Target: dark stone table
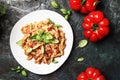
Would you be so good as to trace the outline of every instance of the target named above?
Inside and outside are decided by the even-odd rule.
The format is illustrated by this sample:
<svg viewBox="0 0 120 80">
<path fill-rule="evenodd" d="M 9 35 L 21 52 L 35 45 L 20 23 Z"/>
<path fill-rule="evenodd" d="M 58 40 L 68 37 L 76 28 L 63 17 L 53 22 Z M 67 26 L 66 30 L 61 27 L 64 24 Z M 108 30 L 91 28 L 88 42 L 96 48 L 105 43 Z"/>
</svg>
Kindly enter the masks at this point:
<svg viewBox="0 0 120 80">
<path fill-rule="evenodd" d="M 7 8 L 7 12 L 5 16 L 0 17 L 0 80 L 76 80 L 77 75 L 81 72 L 85 70 L 87 67 L 92 66 L 93 66 L 101 70 L 102 74 L 104 74 L 106 78 L 106 80 L 120 80 L 120 0 L 101 0 L 101 2 L 98 6 L 97 9 L 98 9 L 104 12 L 106 17 L 110 20 L 110 34 L 103 40 L 97 43 L 93 43 L 89 41 L 88 45 L 86 47 L 82 48 L 76 48 L 77 45 L 80 40 L 85 39 L 83 35 L 83 30 L 81 26 L 83 19 L 86 16 L 78 12 L 72 11 L 72 15 L 70 16 L 69 23 L 70 23 L 74 33 L 74 43 L 73 48 L 69 57 L 65 63 L 56 71 L 48 75 L 44 75 L 44 76 L 31 73 L 32 72 L 27 71 L 28 73 L 28 77 L 24 77 L 20 74 L 15 73 L 15 72 L 10 70 L 11 67 L 15 67 L 19 65 L 14 58 L 11 52 L 9 43 L 10 33 L 15 23 L 21 18 L 25 15 L 33 11 L 38 10 L 47 9 L 55 11 L 61 14 L 60 10 L 54 9 L 50 6 L 50 1 L 52 0 L 0 0 L 0 5 L 5 6 L 3 7 Z M 69 0 L 56 0 L 61 6 L 62 7 L 67 9 L 70 10 L 69 4 Z M 77 62 L 77 59 L 80 57 L 84 57 L 86 59 L 82 62 Z"/>
</svg>

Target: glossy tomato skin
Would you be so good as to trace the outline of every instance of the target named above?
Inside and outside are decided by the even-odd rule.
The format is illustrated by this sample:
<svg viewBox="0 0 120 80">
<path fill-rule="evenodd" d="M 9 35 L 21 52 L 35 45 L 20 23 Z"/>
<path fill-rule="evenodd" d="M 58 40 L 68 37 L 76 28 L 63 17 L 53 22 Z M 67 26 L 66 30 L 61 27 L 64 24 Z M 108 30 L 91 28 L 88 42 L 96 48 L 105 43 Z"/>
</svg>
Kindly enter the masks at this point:
<svg viewBox="0 0 120 80">
<path fill-rule="evenodd" d="M 106 18 L 103 19 L 103 20 L 99 22 L 99 25 L 102 26 L 108 26 L 110 23 L 108 19 Z"/>
<path fill-rule="evenodd" d="M 90 38 L 91 41 L 93 42 L 97 42 L 98 40 L 96 33 L 92 33 L 91 37 Z"/>
<path fill-rule="evenodd" d="M 85 32 L 84 30 L 84 35 L 86 38 L 90 38 L 92 34 L 92 30 L 86 30 Z"/>
<path fill-rule="evenodd" d="M 98 29 L 99 35 L 100 33 L 103 37 L 108 35 L 109 33 L 109 27 L 100 26 Z"/>
<path fill-rule="evenodd" d="M 84 14 L 89 13 L 89 12 L 85 6 L 83 6 L 80 8 L 80 12 Z"/>
<path fill-rule="evenodd" d="M 69 0 L 70 7 L 74 10 L 76 11 L 80 11 L 81 13 L 86 14 L 90 12 L 95 10 L 99 1 L 100 0 Z"/>
<path fill-rule="evenodd" d="M 90 11 L 94 11 L 96 9 L 96 5 L 94 5 L 96 1 L 97 3 L 97 0 L 87 0 L 85 6 L 86 4 L 86 8 Z"/>
<path fill-rule="evenodd" d="M 81 6 L 80 3 L 81 5 L 81 0 L 71 0 L 70 1 L 69 0 L 70 6 L 72 9 L 78 11 L 76 10 L 80 10 Z"/>
<path fill-rule="evenodd" d="M 95 23 L 99 23 L 104 17 L 104 16 L 103 12 L 99 11 L 95 11 L 92 13 L 89 14 L 92 15 L 93 15 L 93 20 Z"/>
<path fill-rule="evenodd" d="M 88 67 L 85 72 L 82 72 L 78 75 L 77 80 L 105 80 L 105 77 L 100 73 L 99 69 L 92 67 Z"/>
<path fill-rule="evenodd" d="M 79 76 L 78 74 L 77 80 L 87 80 L 87 77 L 85 72 L 82 72 Z"/>
<path fill-rule="evenodd" d="M 90 13 L 89 12 L 88 17 L 87 15 L 84 19 L 84 23 L 83 21 L 82 27 L 84 28 L 84 36 L 89 39 L 93 42 L 96 42 L 103 39 L 103 38 L 109 34 L 110 30 L 109 25 L 110 23 L 108 19 L 104 17 L 104 13 L 100 11 L 94 11 Z"/>
</svg>

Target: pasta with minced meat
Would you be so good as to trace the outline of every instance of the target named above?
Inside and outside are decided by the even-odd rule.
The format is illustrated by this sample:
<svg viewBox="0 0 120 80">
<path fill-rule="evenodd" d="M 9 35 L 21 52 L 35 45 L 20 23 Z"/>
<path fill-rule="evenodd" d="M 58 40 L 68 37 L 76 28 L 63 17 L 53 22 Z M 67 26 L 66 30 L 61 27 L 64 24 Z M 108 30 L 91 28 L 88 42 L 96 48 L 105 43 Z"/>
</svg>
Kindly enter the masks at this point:
<svg viewBox="0 0 120 80">
<path fill-rule="evenodd" d="M 51 22 L 50 19 L 48 20 L 44 20 L 37 22 L 31 23 L 26 25 L 21 28 L 21 32 L 25 35 L 24 36 L 21 41 L 22 41 L 22 45 L 21 45 L 23 50 L 24 50 L 25 55 L 27 55 L 27 60 L 29 60 L 34 59 L 35 63 L 39 64 L 42 63 L 46 64 L 50 64 L 55 58 L 60 57 L 63 55 L 64 55 L 64 50 L 66 45 L 65 42 L 66 41 L 65 34 L 62 30 L 61 27 L 56 26 L 56 24 Z"/>
</svg>

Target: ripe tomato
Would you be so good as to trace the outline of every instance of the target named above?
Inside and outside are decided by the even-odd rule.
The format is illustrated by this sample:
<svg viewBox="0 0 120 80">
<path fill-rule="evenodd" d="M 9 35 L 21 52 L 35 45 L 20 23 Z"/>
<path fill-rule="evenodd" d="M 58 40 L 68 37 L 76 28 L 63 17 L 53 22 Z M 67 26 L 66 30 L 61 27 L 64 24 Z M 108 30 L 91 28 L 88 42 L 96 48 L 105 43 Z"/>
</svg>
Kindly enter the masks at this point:
<svg viewBox="0 0 120 80">
<path fill-rule="evenodd" d="M 80 2 L 82 1 L 80 0 L 70 0 L 70 4 L 71 8 L 75 10 L 79 10 L 81 7 Z"/>
<path fill-rule="evenodd" d="M 84 18 L 84 22 L 83 22 L 82 26 L 84 29 L 84 36 L 89 39 L 93 42 L 97 42 L 97 41 L 102 39 L 109 34 L 109 30 L 110 30 L 108 26 L 110 25 L 108 24 L 110 24 L 108 19 L 104 17 L 104 16 L 103 12 L 99 11 L 94 11 L 90 13 L 89 14 L 89 15 Z"/>
<path fill-rule="evenodd" d="M 105 77 L 101 74 L 99 70 L 93 67 L 88 67 L 90 68 L 87 68 L 85 72 L 82 72 L 78 75 L 77 80 L 105 80 Z"/>
<path fill-rule="evenodd" d="M 99 2 L 99 0 L 71 0 L 69 1 L 70 5 L 70 6 L 73 10 L 78 11 L 79 11 L 84 14 L 88 13 L 95 10 L 97 5 Z"/>
</svg>

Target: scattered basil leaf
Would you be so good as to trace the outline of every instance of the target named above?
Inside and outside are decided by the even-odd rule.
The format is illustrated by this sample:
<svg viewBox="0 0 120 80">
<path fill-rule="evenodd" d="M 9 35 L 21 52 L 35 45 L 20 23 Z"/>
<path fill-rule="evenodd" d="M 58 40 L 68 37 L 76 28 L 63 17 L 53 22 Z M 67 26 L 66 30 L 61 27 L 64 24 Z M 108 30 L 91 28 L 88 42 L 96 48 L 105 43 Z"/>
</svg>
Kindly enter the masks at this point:
<svg viewBox="0 0 120 80">
<path fill-rule="evenodd" d="M 16 68 L 11 68 L 11 70 L 16 71 L 16 70 L 20 70 L 23 69 L 19 66 Z"/>
<path fill-rule="evenodd" d="M 79 62 L 80 62 L 84 61 L 84 57 L 81 57 L 76 60 Z"/>
<path fill-rule="evenodd" d="M 26 77 L 28 75 L 26 71 L 24 69 L 23 71 L 22 69 L 21 74 Z"/>
<path fill-rule="evenodd" d="M 52 62 L 52 63 L 57 64 L 58 62 L 58 61 L 54 59 Z"/>
<path fill-rule="evenodd" d="M 51 1 L 51 5 L 52 7 L 57 9 L 61 7 L 60 6 L 56 1 Z"/>
<path fill-rule="evenodd" d="M 20 73 L 20 71 L 22 75 L 26 77 L 28 76 L 26 75 L 28 75 L 26 71 L 25 70 L 24 71 L 22 67 L 18 66 L 17 68 L 11 68 L 11 70 L 17 72 L 15 73 Z"/>
<path fill-rule="evenodd" d="M 71 15 L 71 11 L 69 9 L 67 12 L 68 15 Z"/>
<path fill-rule="evenodd" d="M 21 72 L 20 68 L 19 70 L 16 70 L 16 74 L 17 73 Z"/>
<path fill-rule="evenodd" d="M 69 19 L 69 15 L 65 15 L 64 17 L 67 21 Z"/>
<path fill-rule="evenodd" d="M 86 46 L 88 43 L 88 41 L 86 40 L 81 40 L 80 42 L 79 40 L 79 44 L 78 47 L 82 48 Z"/>
<path fill-rule="evenodd" d="M 13 68 L 11 68 L 12 71 L 13 69 L 13 71 L 17 69 Z"/>
<path fill-rule="evenodd" d="M 15 69 L 21 69 L 21 67 L 19 66 Z"/>
<path fill-rule="evenodd" d="M 71 13 L 71 11 L 69 10 L 67 10 L 63 8 L 62 8 L 59 10 L 63 13 L 62 14 L 66 15 L 70 15 Z"/>
<path fill-rule="evenodd" d="M 63 12 L 61 13 L 66 15 L 67 14 L 67 10 L 63 8 L 60 9 L 60 11 Z"/>
<path fill-rule="evenodd" d="M 62 8 L 59 10 L 63 13 L 61 14 L 64 14 L 64 18 L 67 20 L 68 20 L 70 15 L 71 15 L 71 11 L 69 10 L 64 9 L 66 8 Z M 58 9 L 56 8 L 60 8 L 60 5 L 55 1 L 51 1 L 51 5 L 52 7 Z"/>
</svg>

